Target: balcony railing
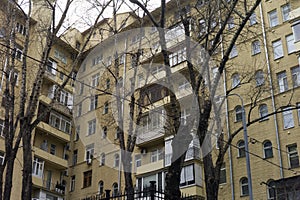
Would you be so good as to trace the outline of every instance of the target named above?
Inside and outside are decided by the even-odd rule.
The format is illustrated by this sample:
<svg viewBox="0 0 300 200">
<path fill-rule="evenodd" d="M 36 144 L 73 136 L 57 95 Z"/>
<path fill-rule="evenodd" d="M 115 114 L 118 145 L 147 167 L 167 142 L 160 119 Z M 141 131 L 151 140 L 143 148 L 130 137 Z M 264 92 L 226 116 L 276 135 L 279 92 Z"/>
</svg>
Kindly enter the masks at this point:
<svg viewBox="0 0 300 200">
<path fill-rule="evenodd" d="M 65 194 L 65 185 L 62 184 L 58 182 L 54 183 L 50 180 L 44 180 L 43 183 L 43 187 L 50 191 L 51 191 L 61 194 Z"/>
</svg>

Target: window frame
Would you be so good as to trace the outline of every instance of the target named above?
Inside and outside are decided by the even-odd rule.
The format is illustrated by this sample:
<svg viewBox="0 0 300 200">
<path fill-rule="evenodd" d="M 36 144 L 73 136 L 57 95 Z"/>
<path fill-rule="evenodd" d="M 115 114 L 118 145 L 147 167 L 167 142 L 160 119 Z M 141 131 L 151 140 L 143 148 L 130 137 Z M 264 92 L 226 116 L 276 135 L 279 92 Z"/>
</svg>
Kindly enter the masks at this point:
<svg viewBox="0 0 300 200">
<path fill-rule="evenodd" d="M 287 146 L 288 158 L 288 164 L 290 169 L 296 168 L 300 166 L 299 157 L 297 146 L 297 143 L 293 143 L 295 144 L 291 144 Z M 291 158 L 296 158 L 296 159 L 298 162 L 298 164 L 294 166 L 292 166 Z M 290 151 L 290 147 L 291 148 L 294 147 L 295 149 L 294 151 Z"/>
<path fill-rule="evenodd" d="M 274 154 L 273 156 L 273 149 L 272 142 L 269 140 L 267 140 L 263 142 L 263 151 L 264 159 L 273 158 Z M 266 152 L 268 151 L 272 152 L 270 154 Z M 266 145 L 269 144 L 271 145 Z"/>
<path fill-rule="evenodd" d="M 88 127 L 87 136 L 88 136 L 92 135 L 96 133 L 96 119 L 95 118 L 89 121 L 88 122 Z"/>
<path fill-rule="evenodd" d="M 260 42 L 259 40 L 255 40 L 254 42 L 253 40 L 251 47 L 252 45 L 252 55 L 256 55 L 260 53 L 261 53 Z"/>
<path fill-rule="evenodd" d="M 283 40 L 279 39 L 272 42 L 273 53 L 274 59 L 275 60 L 279 59 L 283 57 L 284 57 L 284 53 L 282 41 Z M 277 54 L 278 53 L 280 54 Z"/>
<path fill-rule="evenodd" d="M 293 110 L 291 110 L 291 107 L 285 107 L 287 108 L 283 108 L 282 116 L 283 122 L 283 129 L 289 129 L 295 127 L 293 112 Z M 286 120 L 291 121 L 292 119 L 292 123 L 286 121 Z"/>
<path fill-rule="evenodd" d="M 269 26 L 272 27 L 270 28 L 275 27 L 279 25 L 279 21 L 277 9 L 275 9 L 268 12 L 269 24 Z M 276 21 L 273 21 L 274 20 Z"/>
<path fill-rule="evenodd" d="M 290 35 L 286 35 L 285 38 L 287 47 L 287 51 L 289 55 L 290 54 L 296 51 L 296 48 L 294 44 L 295 43 L 294 40 L 294 35 L 292 34 L 288 34 Z"/>
<path fill-rule="evenodd" d="M 70 192 L 76 191 L 75 190 L 76 180 L 76 176 L 74 175 L 71 176 L 70 187 Z"/>
<path fill-rule="evenodd" d="M 243 115 L 242 111 L 243 113 L 242 108 L 243 110 L 242 106 L 238 105 L 237 105 L 234 110 L 235 110 L 235 122 L 242 122 L 243 118 L 243 116 L 241 115 Z"/>
<path fill-rule="evenodd" d="M 288 84 L 287 75 L 286 71 L 282 71 L 276 74 L 277 78 L 279 93 L 282 93 L 288 90 L 289 90 Z"/>
<path fill-rule="evenodd" d="M 92 185 L 92 170 L 88 170 L 88 171 L 83 172 L 83 188 L 91 187 Z"/>
<path fill-rule="evenodd" d="M 227 183 L 226 168 L 226 163 L 224 163 L 226 162 L 222 163 L 222 165 L 220 169 L 220 175 L 219 184 L 226 184 Z"/>
<path fill-rule="evenodd" d="M 289 21 L 290 17 L 289 16 L 290 10 L 291 12 L 291 7 L 289 3 L 287 3 L 281 6 L 282 21 L 284 22 Z"/>
<path fill-rule="evenodd" d="M 248 178 L 246 177 L 244 177 L 240 179 L 240 186 L 241 192 L 241 196 L 249 196 L 249 191 Z M 244 190 L 247 189 L 246 191 Z"/>
<path fill-rule="evenodd" d="M 120 157 L 118 153 L 117 152 L 114 156 L 114 167 L 119 167 L 120 161 Z"/>
<path fill-rule="evenodd" d="M 252 26 L 256 24 L 257 24 L 257 17 L 255 12 L 253 12 L 249 19 L 249 23 L 251 27 Z"/>
<path fill-rule="evenodd" d="M 256 85 L 257 87 L 261 86 L 265 84 L 265 80 L 264 73 L 262 70 L 257 70 L 259 71 L 256 71 L 255 75 L 255 79 Z"/>
<path fill-rule="evenodd" d="M 268 108 L 267 104 L 261 104 L 259 107 L 259 115 L 261 119 L 261 121 L 268 119 L 268 117 L 264 117 L 268 115 Z"/>
<path fill-rule="evenodd" d="M 237 144 L 238 150 L 238 158 L 241 158 L 246 157 L 245 143 L 244 140 L 240 140 Z"/>
<path fill-rule="evenodd" d="M 104 152 L 102 154 L 101 152 L 100 159 L 100 166 L 105 166 L 106 156 Z"/>
<path fill-rule="evenodd" d="M 300 86 L 300 65 L 299 65 L 295 67 L 292 67 L 291 69 L 291 73 L 292 77 L 293 87 L 295 88 Z"/>
</svg>

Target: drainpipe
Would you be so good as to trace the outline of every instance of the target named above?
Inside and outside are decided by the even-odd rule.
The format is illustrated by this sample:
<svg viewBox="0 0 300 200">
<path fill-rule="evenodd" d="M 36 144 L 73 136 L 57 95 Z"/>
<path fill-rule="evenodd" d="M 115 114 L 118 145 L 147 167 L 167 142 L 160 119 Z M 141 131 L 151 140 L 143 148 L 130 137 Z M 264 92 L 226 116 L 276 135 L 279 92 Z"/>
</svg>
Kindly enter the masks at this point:
<svg viewBox="0 0 300 200">
<path fill-rule="evenodd" d="M 265 28 L 265 24 L 263 16 L 263 10 L 261 2 L 259 6 L 260 11 L 261 21 L 262 28 L 263 38 L 265 53 L 266 61 L 267 63 L 268 75 L 270 87 L 272 104 L 273 112 L 276 112 L 276 108 L 274 96 L 273 82 L 272 79 L 270 62 L 269 58 L 269 54 L 267 46 L 266 32 Z M 282 178 L 285 176 L 283 175 L 282 162 L 281 149 L 280 142 L 279 133 L 278 129 L 277 116 L 278 115 L 274 114 L 274 121 L 276 137 L 277 146 L 278 152 L 278 156 L 280 168 L 280 178 Z"/>
</svg>

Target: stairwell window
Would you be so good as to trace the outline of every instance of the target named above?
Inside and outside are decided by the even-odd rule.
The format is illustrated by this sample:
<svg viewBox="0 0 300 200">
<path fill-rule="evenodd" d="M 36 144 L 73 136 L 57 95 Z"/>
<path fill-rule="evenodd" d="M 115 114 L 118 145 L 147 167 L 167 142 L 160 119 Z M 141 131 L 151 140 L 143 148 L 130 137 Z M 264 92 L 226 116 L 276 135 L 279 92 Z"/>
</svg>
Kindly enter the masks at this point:
<svg viewBox="0 0 300 200">
<path fill-rule="evenodd" d="M 252 42 L 252 55 L 255 55 L 261 52 L 260 45 L 260 41 L 258 40 L 254 40 L 256 41 Z"/>
<path fill-rule="evenodd" d="M 288 90 L 288 83 L 287 78 L 286 71 L 282 71 L 284 72 L 281 72 L 277 74 L 277 78 L 278 82 L 279 90 L 280 93 L 284 92 Z"/>
<path fill-rule="evenodd" d="M 276 8 L 275 10 L 268 12 L 269 20 L 270 27 L 274 27 L 278 25 L 279 23 L 278 16 Z"/>
<path fill-rule="evenodd" d="M 300 66 L 296 66 L 298 67 L 294 67 L 291 69 L 292 77 L 293 86 L 294 88 L 300 86 Z"/>
<path fill-rule="evenodd" d="M 292 107 L 288 107 L 283 109 L 285 111 L 282 113 L 283 119 L 283 123 L 284 129 L 293 128 L 294 126 L 294 121 L 293 114 L 291 108 Z"/>
<path fill-rule="evenodd" d="M 281 5 L 282 16 L 283 22 L 290 20 L 289 19 L 289 14 L 291 10 L 290 4 L 288 3 L 286 4 L 282 6 Z"/>
<path fill-rule="evenodd" d="M 241 141 L 239 141 L 237 145 L 238 149 L 238 157 L 245 157 L 246 156 L 245 152 L 246 154 L 245 149 L 245 143 L 242 139 Z"/>
<path fill-rule="evenodd" d="M 293 34 L 291 34 L 287 36 L 286 37 L 287 48 L 288 54 L 293 53 L 296 49 L 294 43 L 294 38 Z"/>
<path fill-rule="evenodd" d="M 245 177 L 244 177 L 240 179 L 241 194 L 241 196 L 248 196 L 249 194 L 248 179 Z"/>
<path fill-rule="evenodd" d="M 272 158 L 273 156 L 273 152 L 272 143 L 268 140 L 267 140 L 263 142 L 263 148 L 264 158 Z"/>
<path fill-rule="evenodd" d="M 299 167 L 299 157 L 297 149 L 297 144 L 294 144 L 287 146 L 288 156 L 289 166 L 290 168 L 294 168 Z"/>
<path fill-rule="evenodd" d="M 273 42 L 272 43 L 274 58 L 274 60 L 278 59 L 284 56 L 282 42 L 279 38 L 279 40 L 277 40 Z"/>
<path fill-rule="evenodd" d="M 239 104 L 237 107 L 236 105 L 235 112 L 235 122 L 239 122 L 242 121 L 242 108 Z"/>
</svg>

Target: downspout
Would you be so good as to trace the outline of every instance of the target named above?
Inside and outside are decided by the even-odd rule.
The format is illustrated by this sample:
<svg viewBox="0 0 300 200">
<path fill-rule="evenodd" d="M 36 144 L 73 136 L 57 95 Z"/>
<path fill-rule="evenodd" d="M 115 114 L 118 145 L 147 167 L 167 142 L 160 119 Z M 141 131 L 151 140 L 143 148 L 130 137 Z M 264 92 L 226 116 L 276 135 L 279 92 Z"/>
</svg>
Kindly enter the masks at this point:
<svg viewBox="0 0 300 200">
<path fill-rule="evenodd" d="M 264 44 L 265 54 L 267 65 L 269 82 L 270 86 L 271 95 L 273 112 L 276 112 L 275 102 L 274 95 L 273 83 L 271 73 L 271 69 L 269 57 L 269 54 L 267 46 L 267 41 L 266 37 L 265 24 L 263 14 L 262 4 L 260 3 L 259 7 L 260 9 L 261 23 L 262 27 L 263 39 Z M 279 133 L 278 129 L 277 116 L 278 115 L 274 114 L 274 122 L 275 128 L 276 138 L 278 153 L 279 162 L 280 170 L 280 177 L 282 178 L 285 176 L 283 175 L 282 162 L 281 149 L 280 142 Z"/>
</svg>

